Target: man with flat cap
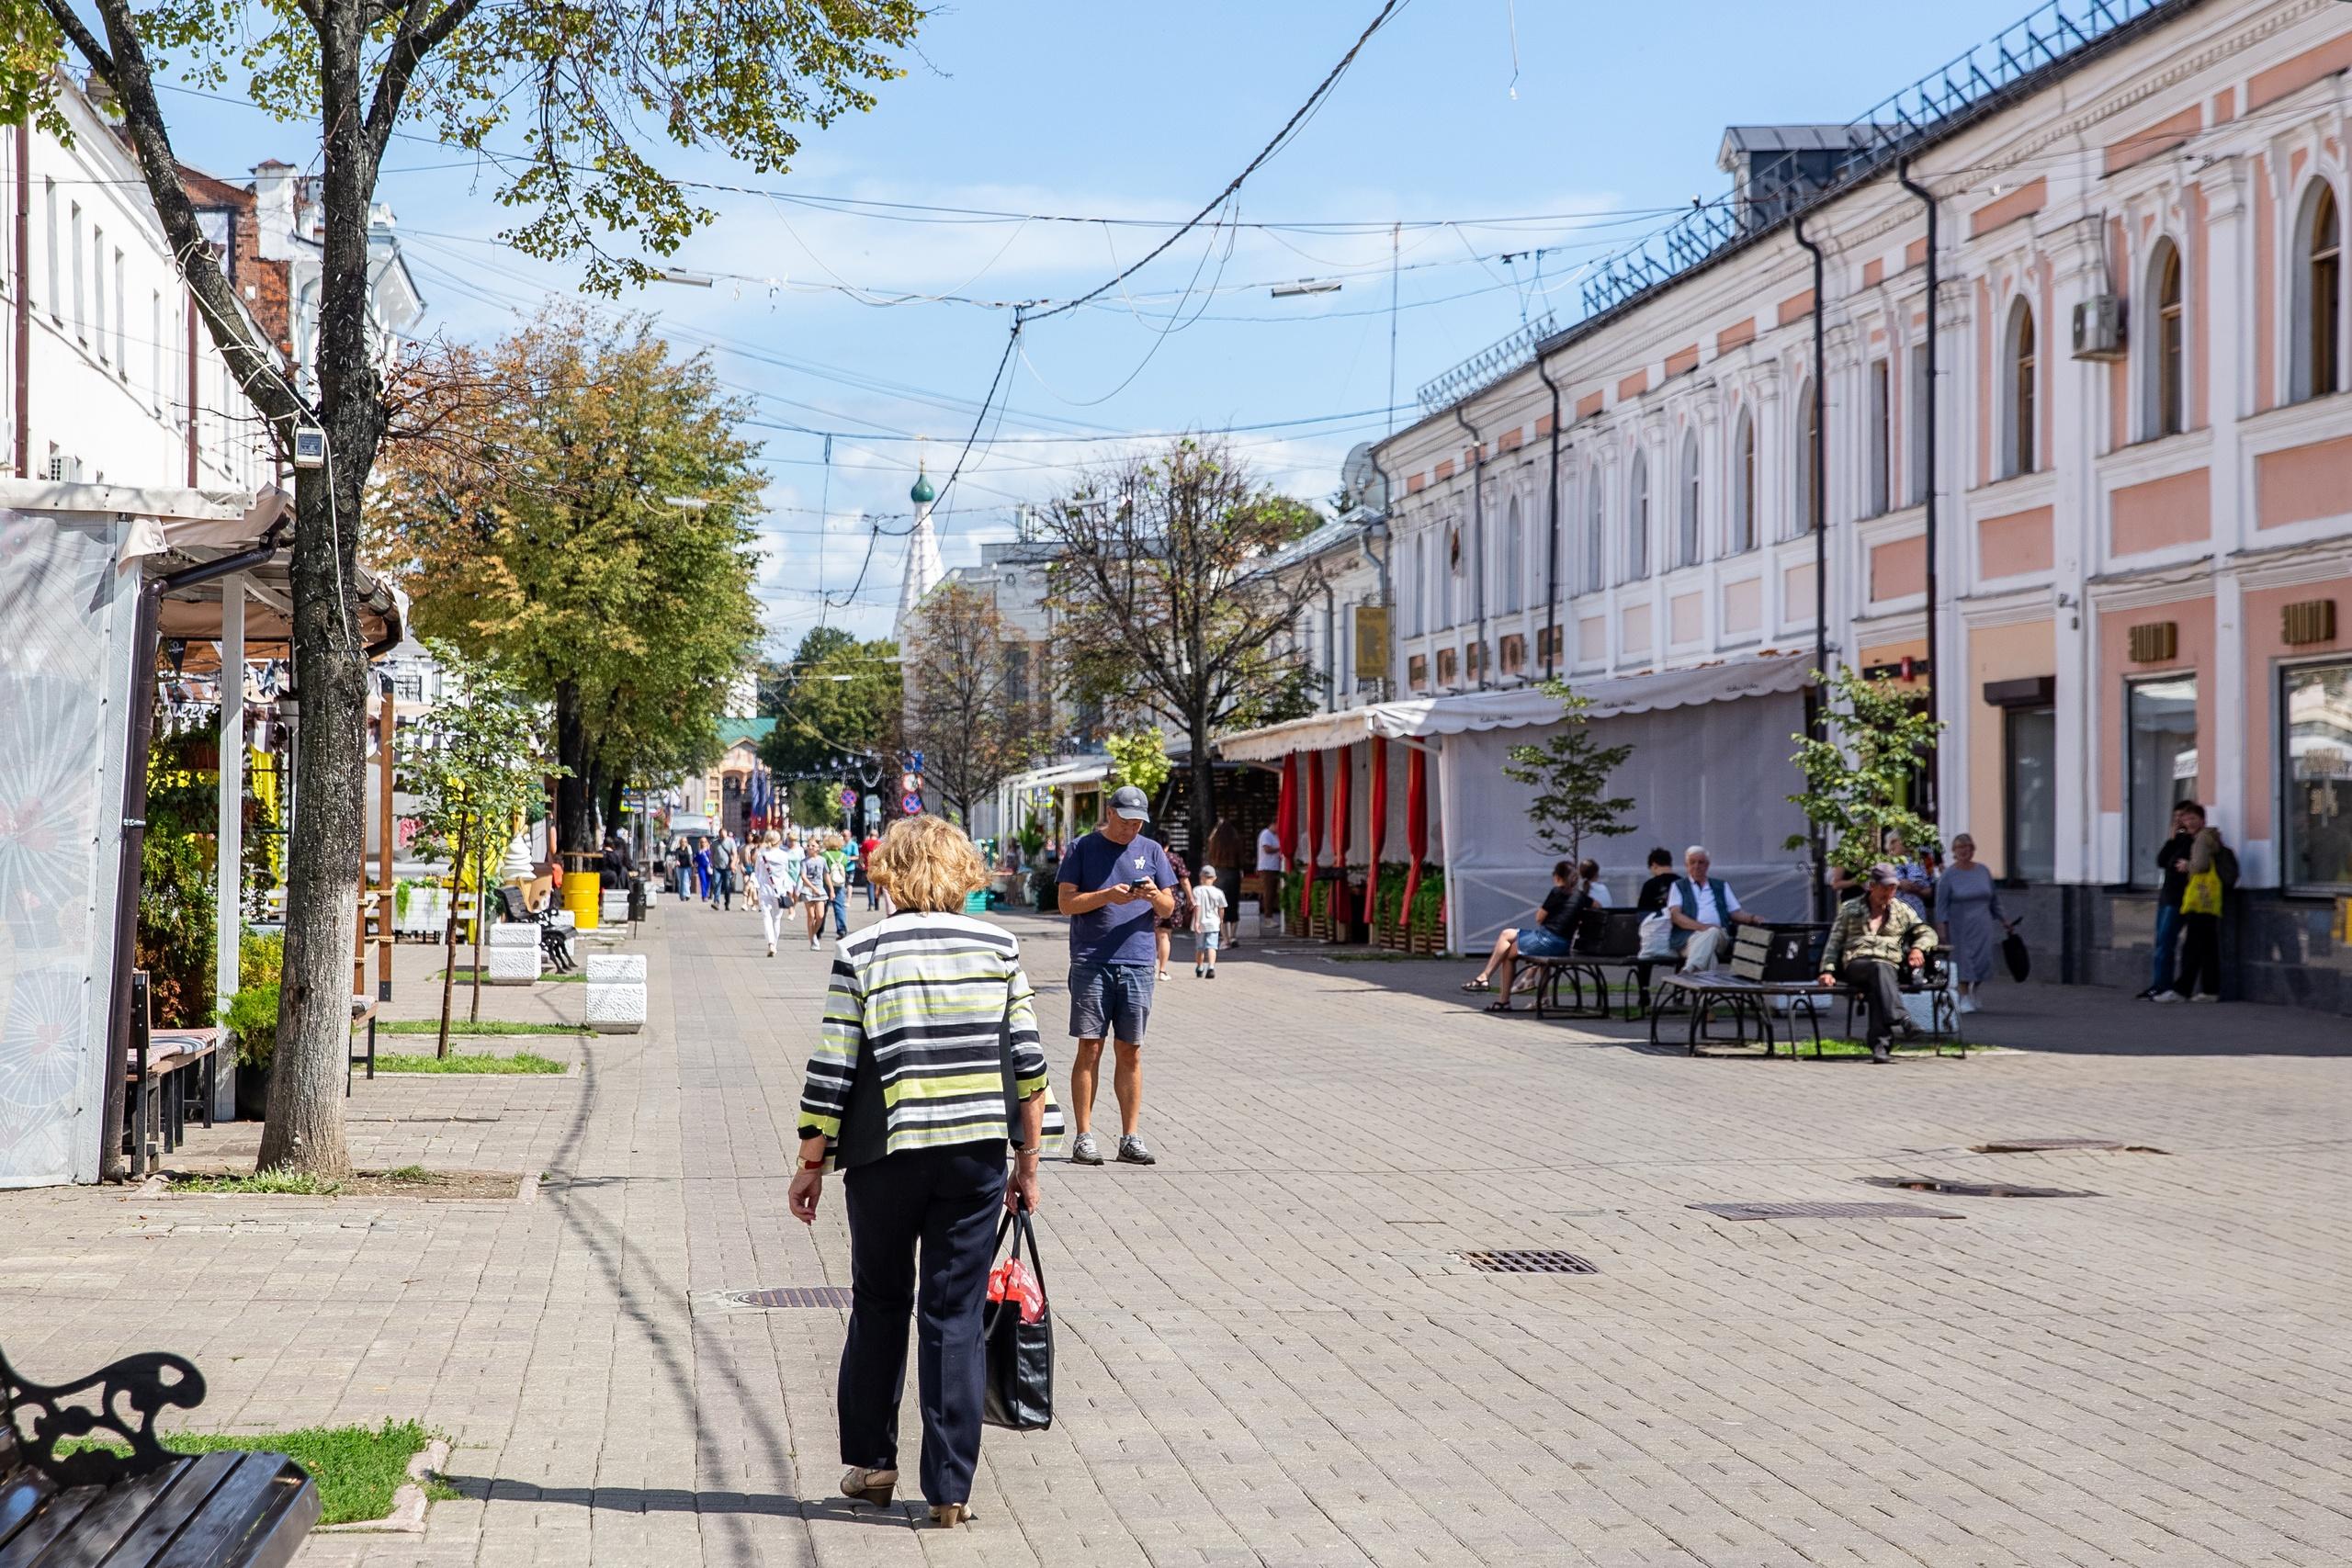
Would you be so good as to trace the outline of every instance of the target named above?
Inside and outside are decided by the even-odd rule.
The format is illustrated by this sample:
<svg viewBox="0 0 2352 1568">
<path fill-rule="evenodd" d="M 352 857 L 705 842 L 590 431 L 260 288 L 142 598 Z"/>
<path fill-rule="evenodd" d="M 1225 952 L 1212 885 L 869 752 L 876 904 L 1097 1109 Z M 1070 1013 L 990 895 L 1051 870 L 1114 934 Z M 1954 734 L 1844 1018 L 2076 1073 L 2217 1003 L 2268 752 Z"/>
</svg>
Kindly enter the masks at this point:
<svg viewBox="0 0 2352 1568">
<path fill-rule="evenodd" d="M 1821 984 L 1848 984 L 1859 993 L 1868 1011 L 1868 1041 L 1873 1064 L 1889 1063 L 1892 1032 L 1899 1031 L 1907 1040 L 1918 1032 L 1905 1009 L 1899 988 L 1902 967 L 1919 969 L 1937 941 L 1933 928 L 1898 896 L 1902 878 L 1896 867 L 1882 862 L 1868 872 L 1863 896 L 1841 906 L 1823 953 Z"/>
</svg>

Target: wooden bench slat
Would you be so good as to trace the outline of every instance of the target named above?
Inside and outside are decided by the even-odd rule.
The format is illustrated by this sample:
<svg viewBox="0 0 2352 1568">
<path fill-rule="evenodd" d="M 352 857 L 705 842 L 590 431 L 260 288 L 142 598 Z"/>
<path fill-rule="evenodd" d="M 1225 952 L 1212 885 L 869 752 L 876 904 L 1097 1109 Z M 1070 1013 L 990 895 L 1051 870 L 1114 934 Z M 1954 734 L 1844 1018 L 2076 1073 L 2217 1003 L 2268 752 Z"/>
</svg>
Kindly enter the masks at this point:
<svg viewBox="0 0 2352 1568">
<path fill-rule="evenodd" d="M 5 1547 L 7 1542 L 56 1492 L 55 1484 L 45 1473 L 26 1468 L 9 1475 L 0 1485 L 0 1547 Z"/>
<path fill-rule="evenodd" d="M 105 1568 L 145 1568 L 178 1530 L 205 1506 L 241 1456 L 236 1450 L 219 1450 L 200 1455 L 176 1468 L 172 1487 L 122 1540 Z"/>
<path fill-rule="evenodd" d="M 315 1486 L 285 1455 L 273 1453 L 240 1453 L 236 1466 L 208 1500 L 204 1507 L 154 1562 L 153 1568 L 220 1568 L 234 1562 L 242 1568 L 284 1568 L 321 1512 Z"/>
<path fill-rule="evenodd" d="M 72 1531 L 39 1561 L 40 1568 L 98 1568 L 166 1493 L 193 1461 L 185 1461 L 130 1478 L 106 1489 L 97 1502 L 82 1516 Z"/>
<path fill-rule="evenodd" d="M 106 1487 L 89 1485 L 69 1488 L 61 1493 L 0 1550 L 0 1568 L 29 1568 L 40 1561 L 43 1553 L 105 1495 Z"/>
</svg>

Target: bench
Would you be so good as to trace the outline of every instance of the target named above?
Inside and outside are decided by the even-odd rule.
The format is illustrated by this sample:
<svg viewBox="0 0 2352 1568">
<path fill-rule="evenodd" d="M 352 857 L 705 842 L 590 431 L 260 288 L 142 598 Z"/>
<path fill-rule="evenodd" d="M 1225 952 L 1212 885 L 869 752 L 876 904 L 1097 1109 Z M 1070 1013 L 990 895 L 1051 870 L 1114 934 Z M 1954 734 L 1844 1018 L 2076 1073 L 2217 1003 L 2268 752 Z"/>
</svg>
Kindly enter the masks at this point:
<svg viewBox="0 0 2352 1568">
<path fill-rule="evenodd" d="M 0 1354 L 0 1563 L 79 1568 L 285 1568 L 321 1514 L 321 1502 L 311 1476 L 284 1454 L 224 1450 L 189 1457 L 166 1450 L 153 1433 L 154 1419 L 167 1405 L 192 1409 L 203 1399 L 204 1381 L 190 1362 L 168 1353 L 150 1352 L 126 1358 L 81 1381 L 51 1387 L 27 1381 Z M 58 1445 L 104 1429 L 130 1448 L 87 1447 L 61 1456 Z M 32 1412 L 28 1435 L 18 1428 L 18 1409 Z"/>
<path fill-rule="evenodd" d="M 1815 980 L 1758 980 L 1718 970 L 1691 975 L 1674 973 L 1662 977 L 1649 1020 L 1650 1044 L 1660 1045 L 1660 1019 L 1678 1008 L 1687 1015 L 1686 1048 L 1689 1055 L 1698 1055 L 1702 1044 L 1724 1038 L 1710 1032 L 1716 1011 L 1727 1012 L 1735 1032 L 1730 1042 L 1745 1046 L 1751 1021 L 1768 1057 L 1775 1055 L 1774 998 L 1788 998 L 1788 1051 L 1792 1060 L 1798 1052 L 1795 1021 L 1800 1012 L 1809 1021 L 1816 1059 L 1822 1055 L 1820 1019 L 1825 1001 L 1842 998 L 1846 1002 L 1846 1038 L 1853 1038 L 1856 1011 L 1862 1004 L 1859 991 L 1843 984 L 1826 986 Z M 1925 1032 L 1941 1055 L 1946 1041 L 1956 1045 L 1962 1058 L 1967 1051 L 1947 978 L 1932 972 L 1921 981 L 1905 976 L 1905 993 L 1930 995 L 1934 1026 Z"/>
<path fill-rule="evenodd" d="M 1651 976 L 1656 969 L 1673 967 L 1674 958 L 1599 953 L 1576 953 L 1557 957 L 1520 956 L 1515 963 L 1535 975 L 1532 1014 L 1539 1019 L 1556 1013 L 1562 1016 L 1603 1019 L 1618 1016 L 1611 1002 L 1611 975 L 1617 976 L 1623 1020 L 1636 1021 L 1649 1010 Z M 1588 1004 L 1583 994 L 1588 981 L 1594 987 L 1594 999 Z M 1560 993 L 1564 985 L 1569 988 L 1570 999 L 1563 1002 Z"/>
<path fill-rule="evenodd" d="M 149 977 L 144 971 L 134 971 L 130 1049 L 125 1070 L 129 1157 L 134 1179 L 157 1169 L 159 1156 L 177 1151 L 188 1114 L 191 1088 L 204 1126 L 213 1126 L 222 1031 L 217 1028 L 157 1030 L 150 1025 Z"/>
</svg>

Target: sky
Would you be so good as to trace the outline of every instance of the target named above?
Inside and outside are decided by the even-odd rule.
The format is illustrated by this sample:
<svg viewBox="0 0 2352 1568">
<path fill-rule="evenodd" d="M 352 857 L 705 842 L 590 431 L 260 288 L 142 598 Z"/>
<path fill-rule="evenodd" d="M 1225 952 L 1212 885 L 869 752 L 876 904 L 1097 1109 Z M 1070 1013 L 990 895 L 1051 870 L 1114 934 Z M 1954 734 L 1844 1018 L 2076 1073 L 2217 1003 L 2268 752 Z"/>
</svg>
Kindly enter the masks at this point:
<svg viewBox="0 0 2352 1568">
<path fill-rule="evenodd" d="M 1608 7 L 1575 0 L 1410 0 L 1371 39 L 1322 107 L 1223 212 L 1099 301 L 1025 329 L 987 421 L 976 417 L 1008 341 L 1011 300 L 1073 299 L 1113 278 L 1216 196 L 1306 100 L 1379 9 L 1378 0 L 1190 0 L 1184 6 L 1031 2 L 940 7 L 871 111 L 809 133 L 792 170 L 763 175 L 702 152 L 664 153 L 666 172 L 739 189 L 700 193 L 720 216 L 666 264 L 715 278 L 710 288 L 656 284 L 612 306 L 653 312 L 678 351 L 708 353 L 722 381 L 749 400 L 767 483 L 759 583 L 772 641 L 786 649 L 820 622 L 886 636 L 903 566 L 910 487 L 921 462 L 941 484 L 971 446 L 934 518 L 949 567 L 978 561 L 981 542 L 1012 536 L 1014 506 L 1069 490 L 1139 434 L 1221 430 L 1267 484 L 1317 502 L 1332 494 L 1348 447 L 1412 419 L 1416 388 L 1530 321 L 1576 319 L 1583 273 L 1729 182 L 1713 163 L 1726 124 L 1848 119 L 2018 19 L 2029 1 L 1668 0 Z M 395 140 L 379 186 L 428 308 L 423 333 L 489 342 L 578 282 L 579 267 L 539 263 L 502 246 L 496 173 L 421 136 Z M 178 94 L 166 98 L 181 155 L 226 176 L 271 156 L 315 168 L 315 134 L 239 104 Z M 1272 283 L 1339 280 L 1338 291 L 1276 299 Z"/>
</svg>

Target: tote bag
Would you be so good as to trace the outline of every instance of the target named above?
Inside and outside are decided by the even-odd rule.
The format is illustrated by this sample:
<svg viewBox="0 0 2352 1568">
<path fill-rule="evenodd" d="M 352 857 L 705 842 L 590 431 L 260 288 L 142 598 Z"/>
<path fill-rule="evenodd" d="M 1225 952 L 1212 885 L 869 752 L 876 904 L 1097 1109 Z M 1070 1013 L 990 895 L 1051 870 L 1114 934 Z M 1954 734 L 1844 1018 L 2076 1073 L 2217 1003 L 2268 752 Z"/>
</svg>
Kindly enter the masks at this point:
<svg viewBox="0 0 2352 1568">
<path fill-rule="evenodd" d="M 1017 1298 L 988 1303 L 983 1311 L 983 1342 L 986 1359 L 983 1417 L 986 1424 L 1014 1430 L 1042 1430 L 1052 1424 L 1053 1345 L 1050 1301 L 1030 1218 L 1025 1206 L 1008 1213 L 998 1235 L 1000 1248 L 1011 1235 L 1012 1258 L 1020 1258 L 1024 1244 L 1028 1249 L 1028 1265 L 1036 1279 L 1044 1307 L 1037 1323 L 1027 1322 Z"/>
</svg>

